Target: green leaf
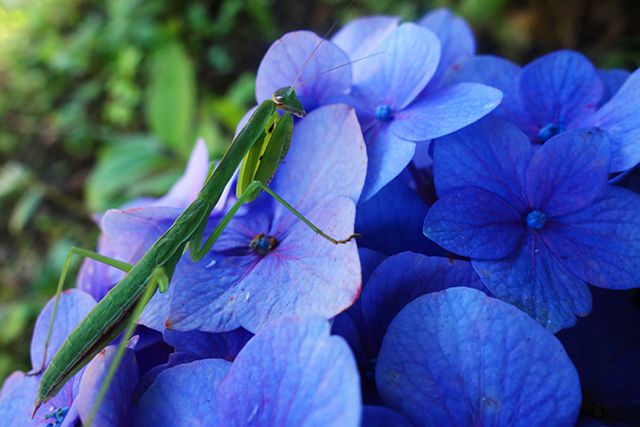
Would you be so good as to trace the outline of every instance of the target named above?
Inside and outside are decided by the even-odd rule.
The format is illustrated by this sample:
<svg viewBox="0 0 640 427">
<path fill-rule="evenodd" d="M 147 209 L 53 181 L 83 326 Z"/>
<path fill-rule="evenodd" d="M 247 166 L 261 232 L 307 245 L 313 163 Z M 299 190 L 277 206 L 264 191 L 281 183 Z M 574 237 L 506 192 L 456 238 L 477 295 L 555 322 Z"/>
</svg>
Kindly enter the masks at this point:
<svg viewBox="0 0 640 427">
<path fill-rule="evenodd" d="M 171 183 L 163 179 L 161 188 L 154 188 L 154 193 L 144 193 L 143 189 L 149 189 L 149 182 L 159 173 L 163 174 L 182 165 L 182 161 L 177 165 L 173 165 L 168 156 L 164 154 L 158 143 L 154 138 L 147 136 L 136 136 L 127 138 L 111 146 L 106 147 L 99 153 L 97 165 L 87 182 L 86 197 L 89 209 L 94 212 L 102 212 L 109 208 L 116 207 L 133 198 L 143 195 L 161 195 L 170 187 Z"/>
<path fill-rule="evenodd" d="M 36 187 L 31 187 L 21 197 L 12 211 L 9 221 L 9 231 L 13 234 L 17 234 L 22 231 L 37 209 L 44 195 L 44 191 L 40 188 Z"/>
<path fill-rule="evenodd" d="M 186 156 L 188 155 L 193 144 L 192 138 L 196 98 L 195 93 L 196 84 L 193 65 L 181 44 L 173 41 L 159 48 L 152 56 L 150 66 L 150 78 L 146 96 L 145 110 L 147 122 L 154 135 L 174 150 Z"/>
</svg>

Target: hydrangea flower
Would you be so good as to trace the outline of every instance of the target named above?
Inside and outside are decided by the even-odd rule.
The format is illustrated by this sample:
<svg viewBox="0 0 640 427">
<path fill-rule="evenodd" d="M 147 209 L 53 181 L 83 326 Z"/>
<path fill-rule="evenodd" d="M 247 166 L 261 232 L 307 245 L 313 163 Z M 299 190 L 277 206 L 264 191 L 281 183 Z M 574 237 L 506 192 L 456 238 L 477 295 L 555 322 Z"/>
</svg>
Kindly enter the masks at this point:
<svg viewBox="0 0 640 427">
<path fill-rule="evenodd" d="M 179 331 L 196 330 L 212 332 L 230 331 L 241 326 L 254 333 L 269 321 L 286 314 L 316 314 L 330 318 L 350 306 L 357 297 L 360 289 L 360 269 L 356 244 L 335 245 L 318 236 L 280 204 L 264 194 L 244 216 L 234 218 L 208 255 L 196 264 L 186 257 L 178 264 L 170 289 L 169 300 L 155 306 L 156 314 L 148 326 L 161 329 L 165 326 Z M 366 155 L 361 133 L 353 110 L 344 105 L 331 105 L 314 110 L 296 125 L 290 150 L 285 163 L 281 166 L 270 186 L 304 215 L 330 235 L 347 236 L 353 232 L 355 209 L 366 171 Z M 278 242 L 275 247 L 263 253 L 250 248 L 251 241 L 262 233 Z"/>
<path fill-rule="evenodd" d="M 423 91 L 436 72 L 441 56 L 441 45 L 436 35 L 426 28 L 415 24 L 406 23 L 399 26 L 385 37 L 375 50 L 379 54 L 366 59 L 368 74 L 361 73 L 352 88 L 350 102 L 356 107 L 365 135 L 369 165 L 362 201 L 367 200 L 401 172 L 412 158 L 415 150 L 415 142 L 428 140 L 448 134 L 478 120 L 496 107 L 502 98 L 501 92 L 488 86 L 472 83 L 462 83 L 432 90 Z M 361 35 L 355 32 L 363 28 L 357 27 L 349 34 L 342 33 L 340 40 L 357 39 Z"/>
<path fill-rule="evenodd" d="M 495 119 L 489 119 L 435 142 L 434 153 L 435 182 L 440 199 L 429 209 L 424 226 L 424 233 L 444 248 L 471 259 L 474 267 L 490 291 L 495 295 L 521 308 L 553 331 L 573 325 L 576 315 L 584 316 L 590 312 L 591 302 L 587 282 L 600 287 L 621 289 L 640 286 L 640 240 L 632 236 L 640 236 L 640 197 L 629 191 L 608 185 L 609 153 L 607 138 L 598 131 L 573 131 L 560 134 L 536 149 L 524 134 L 511 124 Z"/>
<path fill-rule="evenodd" d="M 391 322 L 383 341 L 375 374 L 379 393 L 384 403 L 404 415 L 416 426 L 446 425 L 451 426 L 485 425 L 508 426 L 546 425 L 551 426 L 570 426 L 576 421 L 580 407 L 580 385 L 576 371 L 557 339 L 533 320 L 512 306 L 470 288 L 458 287 L 422 296 L 407 305 Z"/>
<path fill-rule="evenodd" d="M 78 419 L 85 419 L 93 407 L 93 403 L 102 383 L 99 379 L 104 376 L 115 351 L 115 347 L 107 347 L 104 351 L 96 356 L 89 365 L 69 380 L 56 396 L 40 407 L 33 419 L 31 418 L 41 374 L 31 376 L 20 372 L 13 373 L 4 383 L 0 397 L 0 417 L 5 425 L 18 426 L 32 425 L 54 427 L 73 426 Z M 133 408 L 129 403 L 132 392 L 137 380 L 137 369 L 132 350 L 127 350 L 124 358 L 97 414 L 96 420 L 104 427 L 130 425 Z M 59 304 L 45 364 L 47 366 L 67 336 L 80 322 L 96 304 L 94 299 L 85 292 L 77 290 L 69 290 L 62 293 Z M 52 299 L 38 316 L 31 343 L 31 363 L 34 371 L 40 368 L 44 355 L 44 346 L 54 301 Z"/>
<path fill-rule="evenodd" d="M 581 53 L 565 50 L 544 55 L 521 68 L 503 59 L 487 56 L 463 61 L 456 71 L 449 75 L 449 82 L 472 81 L 494 85 L 506 94 L 502 107 L 495 111 L 499 116 L 516 124 L 526 133 L 532 141 L 541 143 L 566 130 L 596 127 L 604 130 L 609 138 L 611 151 L 610 172 L 626 171 L 640 162 L 640 147 L 637 143 L 640 132 L 640 114 L 634 106 L 640 102 L 640 70 L 626 78 L 627 73 L 620 71 L 605 73 L 599 72 Z"/>
<path fill-rule="evenodd" d="M 320 317 L 293 318 L 286 317 L 268 325 L 247 343 L 233 363 L 218 359 L 205 359 L 171 368 L 160 374 L 154 383 L 141 398 L 137 425 L 143 427 L 210 425 L 231 426 L 359 426 L 361 414 L 361 402 L 358 376 L 353 357 L 347 345 L 341 338 L 329 335 L 329 323 Z"/>
</svg>

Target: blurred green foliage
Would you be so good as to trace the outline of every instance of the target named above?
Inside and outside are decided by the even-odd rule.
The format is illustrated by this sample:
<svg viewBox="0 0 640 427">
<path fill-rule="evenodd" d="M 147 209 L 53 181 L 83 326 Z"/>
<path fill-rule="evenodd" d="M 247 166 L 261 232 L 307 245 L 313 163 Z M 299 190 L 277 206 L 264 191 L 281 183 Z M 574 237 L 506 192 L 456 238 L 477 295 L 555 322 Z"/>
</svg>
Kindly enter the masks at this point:
<svg viewBox="0 0 640 427">
<path fill-rule="evenodd" d="M 33 322 L 43 304 L 52 295 L 69 246 L 94 247 L 98 231 L 91 216 L 137 197 L 162 195 L 181 173 L 196 136 L 204 137 L 214 158 L 221 155 L 243 113 L 254 103 L 254 79 L 259 61 L 271 42 L 289 30 L 310 29 L 322 35 L 337 18 L 346 21 L 365 14 L 395 14 L 412 21 L 435 7 L 447 6 L 462 14 L 472 25 L 478 38 L 479 52 L 503 55 L 523 63 L 542 53 L 564 47 L 582 50 L 600 66 L 637 67 L 640 63 L 640 39 L 638 33 L 638 8 L 635 1 L 469 0 L 400 1 L 396 0 L 357 0 L 347 9 L 348 0 L 321 0 L 302 2 L 291 0 L 187 0 L 180 2 L 153 0 L 0 0 L 0 325 L 0 379 L 14 369 L 28 369 L 28 344 Z"/>
</svg>

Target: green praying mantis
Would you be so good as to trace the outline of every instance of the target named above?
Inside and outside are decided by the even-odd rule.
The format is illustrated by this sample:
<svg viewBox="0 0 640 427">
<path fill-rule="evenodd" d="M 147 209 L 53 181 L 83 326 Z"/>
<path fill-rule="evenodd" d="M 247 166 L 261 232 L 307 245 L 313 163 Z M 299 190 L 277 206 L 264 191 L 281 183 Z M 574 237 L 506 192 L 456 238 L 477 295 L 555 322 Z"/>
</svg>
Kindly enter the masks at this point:
<svg viewBox="0 0 640 427">
<path fill-rule="evenodd" d="M 188 248 L 191 260 L 199 261 L 206 255 L 241 206 L 254 200 L 263 191 L 277 200 L 316 233 L 334 244 L 345 244 L 358 236 L 354 234 L 342 239 L 333 238 L 322 231 L 267 186 L 287 153 L 291 142 L 295 116 L 302 118 L 307 114 L 298 98 L 294 86 L 303 71 L 300 71 L 293 84 L 276 90 L 270 100 L 263 101 L 256 109 L 246 124 L 237 135 L 216 167 L 212 168 L 199 194 L 169 228 L 134 265 L 113 259 L 85 249 L 73 248 L 69 252 L 60 278 L 46 341 L 42 367 L 36 374 L 44 369 L 48 347 L 59 298 L 72 257 L 76 255 L 93 259 L 124 271 L 126 275 L 108 293 L 66 339 L 43 372 L 38 388 L 33 416 L 42 404 L 54 397 L 66 383 L 96 355 L 124 331 L 115 356 L 96 399 L 92 413 L 84 425 L 90 425 L 114 375 L 144 307 L 158 289 L 163 293 L 167 290 L 177 263 Z M 239 166 L 240 170 L 236 187 L 237 200 L 203 243 L 205 229 L 210 215 Z M 272 237 L 259 234 L 250 243 L 251 248 L 260 251 L 268 251 L 273 245 Z M 303 69 L 320 45 L 321 40 L 302 66 Z"/>
</svg>

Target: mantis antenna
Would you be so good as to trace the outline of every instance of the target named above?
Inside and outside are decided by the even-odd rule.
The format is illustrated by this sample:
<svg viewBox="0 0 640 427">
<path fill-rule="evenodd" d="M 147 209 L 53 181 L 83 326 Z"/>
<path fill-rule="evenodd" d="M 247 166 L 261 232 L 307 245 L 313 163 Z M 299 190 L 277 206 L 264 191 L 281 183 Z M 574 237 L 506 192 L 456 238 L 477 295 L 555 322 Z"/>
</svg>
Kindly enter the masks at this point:
<svg viewBox="0 0 640 427">
<path fill-rule="evenodd" d="M 305 61 L 302 65 L 300 69 L 292 83 L 289 90 L 288 95 L 290 95 L 293 91 L 297 82 L 301 76 L 302 73 L 308 64 L 320 47 L 325 40 L 328 35 L 332 32 L 338 23 L 347 11 L 353 4 L 354 0 L 350 0 L 349 4 L 347 6 L 338 18 L 334 22 L 314 48 Z"/>
</svg>

